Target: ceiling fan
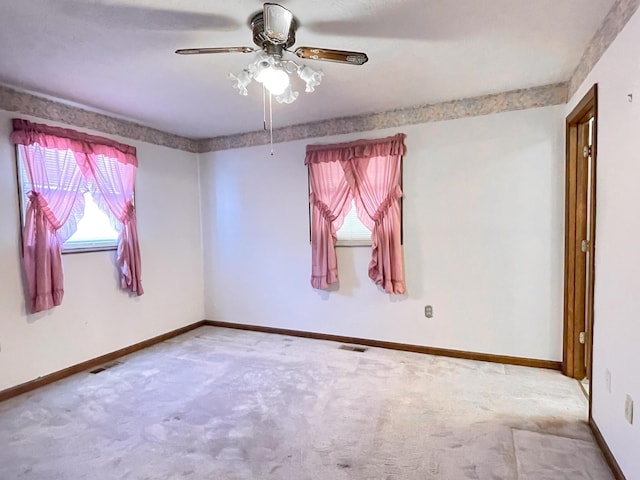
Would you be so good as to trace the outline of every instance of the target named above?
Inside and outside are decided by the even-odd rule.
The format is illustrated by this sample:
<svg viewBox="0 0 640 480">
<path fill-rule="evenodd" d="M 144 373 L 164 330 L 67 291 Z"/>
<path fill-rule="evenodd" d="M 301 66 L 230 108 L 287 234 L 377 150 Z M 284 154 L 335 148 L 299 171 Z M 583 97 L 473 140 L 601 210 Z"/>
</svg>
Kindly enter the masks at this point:
<svg viewBox="0 0 640 480">
<path fill-rule="evenodd" d="M 247 95 L 247 85 L 253 80 L 259 81 L 281 103 L 292 103 L 299 94 L 292 90 L 288 76 L 295 71 L 306 84 L 306 91 L 311 92 L 320 83 L 323 72 L 284 58 L 285 52 L 294 53 L 300 59 L 329 61 L 361 66 L 369 60 L 365 53 L 312 47 L 298 47 L 293 52 L 288 49 L 294 45 L 297 22 L 292 13 L 281 5 L 273 3 L 265 3 L 262 10 L 251 17 L 250 24 L 253 34 L 253 41 L 259 48 L 242 46 L 236 47 L 218 47 L 178 49 L 175 53 L 182 55 L 225 53 L 246 53 L 259 52 L 257 59 L 238 75 L 228 74 L 234 83 L 234 88 L 238 89 L 240 94 Z"/>
</svg>

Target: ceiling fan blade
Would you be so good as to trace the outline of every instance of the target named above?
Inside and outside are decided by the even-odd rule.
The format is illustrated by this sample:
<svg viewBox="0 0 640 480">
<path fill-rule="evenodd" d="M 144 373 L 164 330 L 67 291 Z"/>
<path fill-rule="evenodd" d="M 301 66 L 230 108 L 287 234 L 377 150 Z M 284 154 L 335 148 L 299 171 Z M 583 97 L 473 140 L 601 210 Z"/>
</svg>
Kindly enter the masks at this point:
<svg viewBox="0 0 640 480">
<path fill-rule="evenodd" d="M 289 37 L 289 33 L 294 22 L 292 13 L 288 10 L 280 5 L 273 3 L 265 3 L 263 7 L 264 33 L 271 41 L 277 44 L 285 43 Z"/>
<path fill-rule="evenodd" d="M 346 51 L 311 47 L 299 47 L 295 50 L 295 54 L 299 57 L 304 59 L 308 59 L 328 61 L 344 63 L 356 65 L 362 65 L 368 61 L 368 57 L 365 53 L 359 52 Z"/>
<path fill-rule="evenodd" d="M 175 51 L 176 54 L 185 55 L 203 54 L 224 53 L 250 53 L 256 51 L 256 49 L 249 47 L 214 47 L 210 48 L 199 48 L 179 49 Z"/>
</svg>

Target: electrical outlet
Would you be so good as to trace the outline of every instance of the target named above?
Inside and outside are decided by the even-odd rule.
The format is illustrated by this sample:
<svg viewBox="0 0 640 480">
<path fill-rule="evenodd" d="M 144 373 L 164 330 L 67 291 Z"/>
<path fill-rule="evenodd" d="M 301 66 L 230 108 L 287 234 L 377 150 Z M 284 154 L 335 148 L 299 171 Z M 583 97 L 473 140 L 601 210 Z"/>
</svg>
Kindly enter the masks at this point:
<svg viewBox="0 0 640 480">
<path fill-rule="evenodd" d="M 605 383 L 606 389 L 608 393 L 611 393 L 611 373 L 609 369 L 605 369 Z"/>
<path fill-rule="evenodd" d="M 633 424 L 633 400 L 630 395 L 626 394 L 625 407 L 625 419 L 631 424 Z"/>
<path fill-rule="evenodd" d="M 427 305 L 426 307 L 425 305 L 425 317 L 430 318 L 434 317 L 433 316 L 433 308 L 431 305 Z"/>
</svg>

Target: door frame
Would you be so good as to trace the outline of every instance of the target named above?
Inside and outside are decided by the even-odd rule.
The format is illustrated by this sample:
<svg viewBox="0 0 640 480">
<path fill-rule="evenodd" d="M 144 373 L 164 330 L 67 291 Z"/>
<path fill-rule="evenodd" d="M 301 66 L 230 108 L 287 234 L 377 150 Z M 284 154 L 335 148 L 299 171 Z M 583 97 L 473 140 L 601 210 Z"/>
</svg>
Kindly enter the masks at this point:
<svg viewBox="0 0 640 480">
<path fill-rule="evenodd" d="M 595 264 L 596 228 L 596 183 L 597 159 L 598 91 L 595 83 L 566 119 L 565 236 L 564 295 L 563 330 L 563 373 L 569 377 L 581 379 L 586 375 L 591 381 L 593 360 L 593 344 Z M 576 228 L 575 207 L 577 196 L 576 186 L 577 182 L 577 161 L 582 152 L 577 151 L 579 124 L 584 122 L 592 113 L 594 120 L 593 127 L 591 161 L 591 182 L 590 189 L 591 207 L 589 219 L 589 246 L 588 281 L 585 286 L 585 295 L 589 300 L 585 308 L 584 321 L 575 318 L 574 306 L 575 296 L 575 259 L 580 239 L 576 239 Z M 589 331 L 584 346 L 579 343 L 579 336 L 581 331 Z M 588 352 L 586 370 L 578 359 L 584 354 L 586 348 Z M 591 392 L 589 398 L 589 406 L 591 411 Z"/>
</svg>

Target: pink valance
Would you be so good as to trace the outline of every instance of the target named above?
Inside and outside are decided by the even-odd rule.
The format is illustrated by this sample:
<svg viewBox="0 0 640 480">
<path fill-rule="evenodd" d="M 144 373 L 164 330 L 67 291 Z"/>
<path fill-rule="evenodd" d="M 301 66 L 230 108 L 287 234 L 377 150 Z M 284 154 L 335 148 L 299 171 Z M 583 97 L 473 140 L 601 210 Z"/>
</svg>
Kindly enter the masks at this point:
<svg viewBox="0 0 640 480">
<path fill-rule="evenodd" d="M 70 150 L 76 153 L 83 153 L 89 155 L 101 155 L 117 159 L 120 163 L 138 166 L 135 147 L 117 142 L 106 138 L 87 134 L 70 129 L 49 126 L 35 123 L 22 119 L 13 119 L 13 131 L 9 139 L 16 145 L 27 145 L 38 144 L 43 147 L 61 150 Z"/>
<path fill-rule="evenodd" d="M 354 158 L 391 156 L 404 155 L 406 152 L 404 141 L 406 134 L 400 133 L 393 136 L 381 139 L 361 140 L 345 143 L 321 145 L 307 145 L 306 150 L 305 166 L 314 163 L 338 161 L 347 161 Z"/>
</svg>

